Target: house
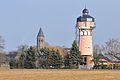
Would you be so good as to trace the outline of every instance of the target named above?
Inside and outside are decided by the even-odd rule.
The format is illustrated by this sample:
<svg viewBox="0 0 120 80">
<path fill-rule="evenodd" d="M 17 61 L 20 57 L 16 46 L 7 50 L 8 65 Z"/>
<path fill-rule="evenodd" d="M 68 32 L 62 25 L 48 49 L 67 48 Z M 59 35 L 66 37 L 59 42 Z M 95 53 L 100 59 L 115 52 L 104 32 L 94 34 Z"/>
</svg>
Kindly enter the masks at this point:
<svg viewBox="0 0 120 80">
<path fill-rule="evenodd" d="M 101 58 L 99 60 L 99 65 L 102 65 L 104 67 L 102 68 L 115 69 L 120 69 L 120 59 L 118 59 L 115 55 L 109 54 L 105 54 L 107 53 L 103 54 L 102 54 Z"/>
<path fill-rule="evenodd" d="M 10 68 L 9 62 L 7 61 L 0 61 L 0 68 Z"/>
</svg>

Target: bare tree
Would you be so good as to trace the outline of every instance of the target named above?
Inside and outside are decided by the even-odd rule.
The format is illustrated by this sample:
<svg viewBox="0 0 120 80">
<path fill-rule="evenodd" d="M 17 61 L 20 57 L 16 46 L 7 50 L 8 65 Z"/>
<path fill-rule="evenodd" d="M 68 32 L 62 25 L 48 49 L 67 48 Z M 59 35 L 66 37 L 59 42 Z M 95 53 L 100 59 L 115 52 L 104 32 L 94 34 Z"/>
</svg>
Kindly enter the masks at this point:
<svg viewBox="0 0 120 80">
<path fill-rule="evenodd" d="M 0 50 L 1 52 L 4 48 L 4 38 L 3 40 L 2 36 L 0 36 Z"/>
<path fill-rule="evenodd" d="M 101 52 L 101 46 L 97 44 L 95 44 L 93 48 L 93 54 L 100 54 Z"/>
<path fill-rule="evenodd" d="M 106 42 L 105 43 L 104 47 L 103 45 L 102 47 L 102 51 L 105 53 L 109 53 L 113 54 L 120 53 L 120 43 L 119 39 L 115 38 L 112 38 L 110 39 Z"/>
<path fill-rule="evenodd" d="M 95 46 L 94 44 L 93 50 L 93 54 L 94 60 L 93 58 L 94 64 L 94 68 L 98 69 L 97 68 L 99 67 L 99 63 L 101 55 L 101 46 L 97 44 Z"/>
<path fill-rule="evenodd" d="M 18 46 L 18 51 L 27 51 L 29 47 L 28 45 L 22 45 Z"/>
<path fill-rule="evenodd" d="M 4 38 L 3 40 L 2 36 L 0 36 L 0 62 L 2 62 L 6 61 L 6 55 L 4 51 L 3 53 L 4 45 Z"/>
<path fill-rule="evenodd" d="M 7 60 L 6 55 L 3 51 L 2 54 L 0 51 L 0 62 L 5 62 Z"/>
</svg>

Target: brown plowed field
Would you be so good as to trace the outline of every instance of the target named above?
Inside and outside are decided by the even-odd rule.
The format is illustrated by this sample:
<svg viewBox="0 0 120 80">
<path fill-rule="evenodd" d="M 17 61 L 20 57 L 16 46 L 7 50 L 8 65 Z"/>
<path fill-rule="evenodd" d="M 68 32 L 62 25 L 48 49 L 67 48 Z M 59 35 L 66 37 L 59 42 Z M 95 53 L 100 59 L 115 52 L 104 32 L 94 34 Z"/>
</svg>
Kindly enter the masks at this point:
<svg viewBox="0 0 120 80">
<path fill-rule="evenodd" d="M 28 69 L 10 69 L 12 70 L 8 69 L 0 69 L 0 80 L 120 80 L 120 71 L 118 70 L 119 71 L 115 70 L 87 70 L 89 71 L 85 70 L 63 70 L 65 69 L 61 70 L 48 70 L 34 69 L 36 70 L 30 69 L 32 70 Z"/>
</svg>

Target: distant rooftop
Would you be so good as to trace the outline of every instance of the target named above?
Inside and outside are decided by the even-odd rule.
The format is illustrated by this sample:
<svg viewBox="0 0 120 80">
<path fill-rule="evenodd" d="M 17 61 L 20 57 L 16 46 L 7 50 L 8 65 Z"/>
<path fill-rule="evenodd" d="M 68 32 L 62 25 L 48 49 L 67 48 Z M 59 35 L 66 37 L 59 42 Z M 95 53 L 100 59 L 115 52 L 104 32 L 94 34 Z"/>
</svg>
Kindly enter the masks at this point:
<svg viewBox="0 0 120 80">
<path fill-rule="evenodd" d="M 106 59 L 112 62 L 120 62 L 120 60 L 114 56 L 109 54 L 102 54 Z"/>
</svg>

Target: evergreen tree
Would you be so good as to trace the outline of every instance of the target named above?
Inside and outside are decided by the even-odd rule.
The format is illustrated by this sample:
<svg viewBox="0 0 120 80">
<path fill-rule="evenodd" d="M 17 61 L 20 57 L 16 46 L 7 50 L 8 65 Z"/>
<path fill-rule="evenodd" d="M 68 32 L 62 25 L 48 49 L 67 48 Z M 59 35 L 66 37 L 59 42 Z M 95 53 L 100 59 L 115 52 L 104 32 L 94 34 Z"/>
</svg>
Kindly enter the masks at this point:
<svg viewBox="0 0 120 80">
<path fill-rule="evenodd" d="M 61 68 L 62 64 L 62 58 L 58 50 L 57 51 L 51 50 L 47 48 L 43 48 L 45 49 L 41 49 L 39 53 L 39 67 L 44 69 L 45 67 L 45 69 L 54 68 L 56 69 Z"/>
<path fill-rule="evenodd" d="M 19 46 L 18 47 L 18 54 L 16 56 L 16 62 L 17 66 L 16 64 L 17 68 L 24 68 L 25 63 L 24 65 L 26 57 L 26 51 L 28 50 L 29 46 L 27 45 L 21 45 Z"/>
<path fill-rule="evenodd" d="M 19 51 L 17 57 L 18 59 L 16 61 L 17 67 L 20 68 L 24 68 L 24 64 L 26 56 L 26 52 L 24 51 Z"/>
<path fill-rule="evenodd" d="M 71 59 L 69 59 L 70 61 L 69 62 L 70 68 L 78 68 L 78 67 L 82 60 L 82 57 L 81 57 L 79 49 L 76 43 L 76 41 L 74 41 L 72 45 L 72 49 L 71 47 L 69 58 Z"/>
<path fill-rule="evenodd" d="M 51 66 L 56 69 L 61 68 L 62 64 L 62 58 L 58 50 L 56 51 L 52 50 L 51 53 L 52 61 L 51 62 Z"/>
<path fill-rule="evenodd" d="M 10 69 L 12 69 L 16 68 L 16 61 L 11 59 L 9 63 L 10 65 Z"/>
<path fill-rule="evenodd" d="M 48 69 L 49 67 L 49 63 L 50 65 L 49 60 L 50 50 L 47 48 L 42 48 L 41 50 L 40 48 L 38 59 L 39 59 L 38 62 L 39 68 Z"/>
<path fill-rule="evenodd" d="M 32 68 L 36 68 L 36 52 L 34 48 L 33 47 L 29 47 L 31 48 L 27 51 L 26 56 L 25 62 L 24 65 L 25 63 L 25 68 L 32 69 Z"/>
<path fill-rule="evenodd" d="M 65 69 L 69 69 L 70 67 L 70 56 L 68 52 L 64 57 L 64 63 Z"/>
</svg>

